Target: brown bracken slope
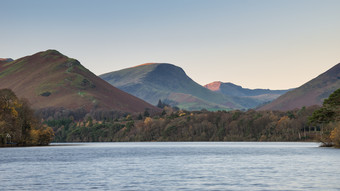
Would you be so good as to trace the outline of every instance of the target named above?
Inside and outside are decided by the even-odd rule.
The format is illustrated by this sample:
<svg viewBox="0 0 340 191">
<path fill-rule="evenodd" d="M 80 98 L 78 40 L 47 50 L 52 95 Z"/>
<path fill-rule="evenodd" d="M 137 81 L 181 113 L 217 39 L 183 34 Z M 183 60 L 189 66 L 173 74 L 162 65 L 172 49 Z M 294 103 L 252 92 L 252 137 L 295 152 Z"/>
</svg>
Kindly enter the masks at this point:
<svg viewBox="0 0 340 191">
<path fill-rule="evenodd" d="M 310 81 L 306 83 L 300 87 L 293 90 L 281 96 L 272 102 L 259 108 L 258 110 L 278 110 L 285 111 L 303 107 L 306 106 L 318 105 L 322 105 L 324 99 L 329 97 L 331 93 L 340 88 L 340 63 L 339 63 L 327 71 Z"/>
<path fill-rule="evenodd" d="M 114 87 L 97 76 L 81 65 L 77 60 L 69 58 L 54 50 L 49 50 L 41 52 L 12 61 L 8 62 L 0 61 L 0 89 L 5 88 L 10 88 L 20 97 L 28 99 L 34 109 L 39 109 L 51 107 L 73 109 L 83 108 L 88 111 L 93 110 L 113 110 L 125 112 L 142 112 L 146 109 L 154 110 L 158 109 L 142 100 L 120 90 Z"/>
</svg>

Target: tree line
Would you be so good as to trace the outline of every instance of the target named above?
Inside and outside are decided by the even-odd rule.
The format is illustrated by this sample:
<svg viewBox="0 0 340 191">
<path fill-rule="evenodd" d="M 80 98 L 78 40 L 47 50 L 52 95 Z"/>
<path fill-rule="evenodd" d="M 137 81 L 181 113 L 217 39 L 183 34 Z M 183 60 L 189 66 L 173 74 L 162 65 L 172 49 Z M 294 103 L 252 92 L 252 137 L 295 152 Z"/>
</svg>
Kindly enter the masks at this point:
<svg viewBox="0 0 340 191">
<path fill-rule="evenodd" d="M 320 141 L 326 146 L 340 146 L 340 89 L 334 92 L 324 103 L 322 107 L 317 106 L 307 107 L 286 112 L 278 111 L 257 111 L 253 110 L 243 111 L 221 111 L 211 112 L 206 110 L 196 111 L 186 111 L 171 107 L 159 101 L 158 106 L 164 110 L 159 114 L 151 113 L 147 110 L 141 113 L 132 114 L 113 111 L 93 111 L 87 112 L 81 109 L 73 110 L 50 108 L 36 111 L 39 117 L 29 108 L 28 102 L 22 99 L 18 99 L 12 91 L 8 89 L 0 90 L 0 144 L 15 143 L 19 145 L 46 145 L 54 138 L 54 142 L 85 142 L 138 141 Z M 11 140 L 6 137 L 9 133 Z"/>
<path fill-rule="evenodd" d="M 243 111 L 224 111 L 210 112 L 205 110 L 192 112 L 180 110 L 174 110 L 169 107 L 164 107 L 162 114 L 151 116 L 146 113 L 133 115 L 127 115 L 118 119 L 112 120 L 97 120 L 91 117 L 86 118 L 82 121 L 75 121 L 69 118 L 57 120 L 51 120 L 44 122 L 49 126 L 53 127 L 55 134 L 55 141 L 63 142 L 112 141 L 313 141 L 320 132 L 320 130 L 317 126 L 313 126 L 309 123 L 308 118 L 319 107 L 315 106 L 287 112 L 269 111 L 257 111 L 253 110 Z"/>
<path fill-rule="evenodd" d="M 65 118 L 60 120 L 50 120 L 45 123 L 54 128 L 56 135 L 55 141 L 66 142 L 109 141 L 318 141 L 322 142 L 324 146 L 340 146 L 340 89 L 331 94 L 324 102 L 322 107 L 317 106 L 305 107 L 287 112 L 277 111 L 257 111 L 253 110 L 243 111 L 224 111 L 210 112 L 205 110 L 199 111 L 184 111 L 177 108 L 172 108 L 159 101 L 158 106 L 163 109 L 162 113 L 155 115 L 150 115 L 147 111 L 135 115 L 123 114 L 118 118 L 103 118 L 99 120 L 89 115 L 81 121 L 76 121 L 69 118 Z"/>
</svg>

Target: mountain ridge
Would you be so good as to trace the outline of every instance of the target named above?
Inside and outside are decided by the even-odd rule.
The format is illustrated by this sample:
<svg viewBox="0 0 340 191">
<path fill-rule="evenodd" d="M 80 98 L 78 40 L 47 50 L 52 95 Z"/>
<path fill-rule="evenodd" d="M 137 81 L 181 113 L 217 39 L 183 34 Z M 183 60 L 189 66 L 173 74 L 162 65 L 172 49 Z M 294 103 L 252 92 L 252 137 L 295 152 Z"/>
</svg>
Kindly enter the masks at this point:
<svg viewBox="0 0 340 191">
<path fill-rule="evenodd" d="M 0 64 L 11 62 L 14 60 L 11 58 L 0 58 Z"/>
<path fill-rule="evenodd" d="M 205 85 L 204 87 L 211 90 L 212 91 L 219 92 L 225 95 L 233 97 L 235 99 L 239 99 L 241 98 L 246 99 L 248 100 L 244 101 L 243 105 L 247 105 L 250 108 L 254 108 L 260 105 L 273 100 L 290 90 L 280 90 L 260 89 L 261 88 L 254 89 L 244 88 L 241 86 L 228 82 L 215 81 L 215 82 L 210 83 Z"/>
</svg>

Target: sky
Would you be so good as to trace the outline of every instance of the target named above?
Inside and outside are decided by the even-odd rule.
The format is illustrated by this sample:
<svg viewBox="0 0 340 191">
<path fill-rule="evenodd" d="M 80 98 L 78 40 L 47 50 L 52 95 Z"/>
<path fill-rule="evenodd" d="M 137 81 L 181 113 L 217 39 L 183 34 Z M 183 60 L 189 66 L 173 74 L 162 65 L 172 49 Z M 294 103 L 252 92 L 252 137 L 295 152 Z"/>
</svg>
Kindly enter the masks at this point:
<svg viewBox="0 0 340 191">
<path fill-rule="evenodd" d="M 180 67 L 195 81 L 202 85 L 215 81 L 231 82 L 246 88 L 285 89 L 298 87 L 319 75 L 340 62 L 340 0 L 334 0 L 96 0 L 29 0 L 0 0 L 0 58 L 11 58 L 15 59 L 49 49 L 55 49 L 67 56 L 78 60 L 87 68 L 97 75 L 130 67 L 149 62 L 170 63 Z"/>
</svg>

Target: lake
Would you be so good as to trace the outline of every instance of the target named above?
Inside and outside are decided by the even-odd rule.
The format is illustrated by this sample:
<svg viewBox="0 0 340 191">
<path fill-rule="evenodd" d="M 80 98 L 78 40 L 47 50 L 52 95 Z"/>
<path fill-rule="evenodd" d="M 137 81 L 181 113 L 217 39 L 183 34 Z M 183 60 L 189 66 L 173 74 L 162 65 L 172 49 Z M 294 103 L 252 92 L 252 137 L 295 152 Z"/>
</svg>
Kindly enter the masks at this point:
<svg viewBox="0 0 340 191">
<path fill-rule="evenodd" d="M 147 143 L 100 143 L 54 144 L 46 147 L 0 148 L 0 190 L 301 190 L 340 190 L 340 149 L 328 148 L 320 148 L 318 143 L 284 143 L 262 142 L 149 142 Z"/>
</svg>

